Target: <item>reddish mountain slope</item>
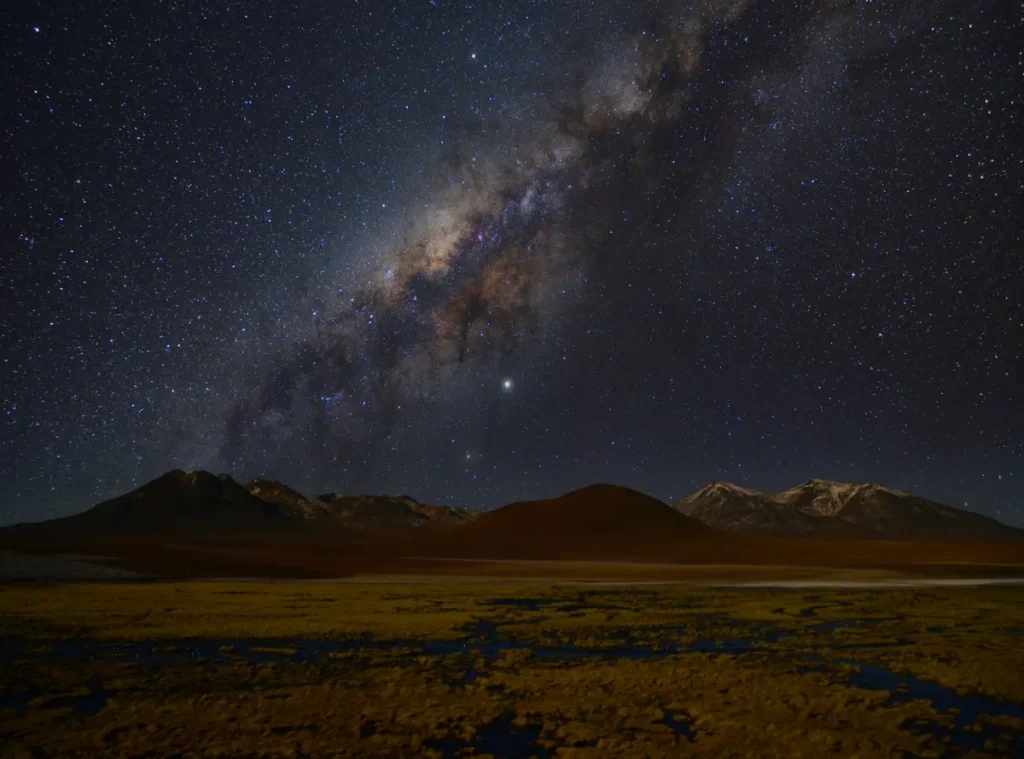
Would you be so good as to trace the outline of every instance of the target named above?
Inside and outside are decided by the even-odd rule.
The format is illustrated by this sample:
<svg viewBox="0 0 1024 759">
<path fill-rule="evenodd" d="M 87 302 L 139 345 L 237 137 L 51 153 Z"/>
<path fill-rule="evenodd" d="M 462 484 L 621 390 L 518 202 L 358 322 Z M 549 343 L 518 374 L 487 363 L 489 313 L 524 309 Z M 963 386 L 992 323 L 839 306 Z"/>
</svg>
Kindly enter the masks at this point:
<svg viewBox="0 0 1024 759">
<path fill-rule="evenodd" d="M 575 573 L 571 565 L 548 564 L 544 561 L 646 563 L 653 573 L 659 564 L 832 566 L 889 568 L 913 566 L 932 573 L 955 572 L 969 565 L 993 565 L 986 570 L 1019 574 L 1024 562 L 1024 541 L 974 542 L 810 539 L 762 537 L 712 528 L 642 493 L 610 485 L 595 485 L 555 498 L 513 504 L 475 518 L 458 510 L 426 506 L 401 496 L 308 498 L 269 481 L 254 486 L 275 504 L 259 499 L 228 476 L 176 471 L 74 517 L 0 529 L 0 548 L 31 553 L 78 553 L 121 558 L 125 567 L 164 576 L 303 576 L 336 577 L 354 573 L 547 573 Z M 822 505 L 805 503 L 802 494 L 789 492 L 796 504 L 786 505 L 749 490 L 719 486 L 708 500 L 721 515 L 729 515 L 735 499 L 743 513 L 777 508 L 796 511 L 801 518 L 846 524 Z M 855 506 L 856 522 L 872 524 L 892 508 L 887 499 L 870 498 L 866 504 L 845 498 L 838 516 Z M 619 576 L 595 563 L 584 570 L 596 576 Z M 528 560 L 524 563 L 488 565 L 487 560 Z M 433 527 L 454 522 L 450 530 Z"/>
<path fill-rule="evenodd" d="M 483 515 L 472 522 L 409 545 L 405 548 L 423 556 L 506 559 L 686 561 L 695 553 L 706 554 L 707 546 L 724 542 L 737 544 L 746 542 L 743 536 L 728 535 L 677 512 L 666 504 L 642 493 L 618 486 L 597 484 L 555 498 L 515 503 Z"/>
<path fill-rule="evenodd" d="M 19 536 L 43 537 L 49 535 L 68 537 L 76 535 L 172 534 L 178 538 L 188 534 L 203 541 L 215 535 L 219 537 L 265 535 L 269 537 L 306 533 L 343 538 L 345 543 L 398 533 L 427 532 L 441 530 L 470 521 L 477 515 L 464 509 L 420 504 L 408 496 L 342 495 L 328 494 L 311 499 L 282 483 L 260 478 L 244 487 L 227 475 L 215 475 L 205 471 L 174 470 L 132 491 L 101 503 L 80 514 L 38 523 L 15 525 L 0 530 L 0 535 L 16 541 Z"/>
<path fill-rule="evenodd" d="M 103 502 L 80 514 L 41 523 L 15 526 L 20 529 L 31 531 L 75 532 L 93 534 L 144 533 L 185 533 L 204 534 L 212 532 L 239 534 L 283 529 L 293 520 L 280 505 L 266 502 L 256 497 L 227 475 L 215 475 L 205 471 L 173 470 L 129 493 Z"/>
</svg>

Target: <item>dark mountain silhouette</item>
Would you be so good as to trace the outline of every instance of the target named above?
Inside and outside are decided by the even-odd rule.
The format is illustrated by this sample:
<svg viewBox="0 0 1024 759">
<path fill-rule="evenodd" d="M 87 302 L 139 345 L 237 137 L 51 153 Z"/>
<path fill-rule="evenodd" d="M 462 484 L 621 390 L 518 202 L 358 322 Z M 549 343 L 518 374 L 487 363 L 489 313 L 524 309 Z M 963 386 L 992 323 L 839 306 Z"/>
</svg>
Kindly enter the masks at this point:
<svg viewBox="0 0 1024 759">
<path fill-rule="evenodd" d="M 346 495 L 328 494 L 312 499 L 282 483 L 260 478 L 243 486 L 227 475 L 215 475 L 209 472 L 174 470 L 126 494 L 101 503 L 80 514 L 39 523 L 17 525 L 5 529 L 38 534 L 49 532 L 98 535 L 133 533 L 187 533 L 197 537 L 263 534 L 268 535 L 326 530 L 329 534 L 352 533 L 388 533 L 442 529 L 469 521 L 476 515 L 468 510 L 420 504 L 409 496 Z"/>
<path fill-rule="evenodd" d="M 720 532 L 678 512 L 659 500 L 627 488 L 605 484 L 595 484 L 555 498 L 515 503 L 479 516 L 476 520 L 432 537 L 410 547 L 419 554 L 444 557 L 517 559 L 636 560 L 670 560 L 686 562 L 689 551 L 699 544 L 707 545 L 723 540 L 735 543 L 741 537 Z"/>
<path fill-rule="evenodd" d="M 780 565 L 814 567 L 912 567 L 931 572 L 936 567 L 978 567 L 978 572 L 1018 572 L 1024 564 L 1024 541 L 988 539 L 1021 534 L 992 520 L 884 488 L 815 481 L 774 496 L 718 482 L 676 505 L 730 529 L 717 529 L 637 491 L 611 485 L 592 485 L 555 498 L 515 503 L 485 514 L 421 504 L 408 496 L 347 496 L 328 494 L 312 498 L 271 480 L 257 480 L 244 487 L 226 475 L 175 471 L 73 517 L 0 529 L 0 549 L 31 553 L 82 553 L 160 577 L 229 576 L 335 577 L 363 573 L 487 573 L 580 572 L 597 577 L 618 576 L 615 562 L 631 562 L 627 572 L 672 572 L 685 564 L 720 568 Z M 571 562 L 554 569 L 549 560 Z M 894 539 L 840 539 L 868 536 Z M 920 540 L 920 536 L 949 539 Z"/>
<path fill-rule="evenodd" d="M 674 504 L 674 508 L 707 524 L 724 530 L 766 536 L 908 540 L 988 541 L 1022 539 L 1024 532 L 982 515 L 940 504 L 910 493 L 873 484 L 857 484 L 815 479 L 794 488 L 772 495 L 726 483 L 713 482 L 700 491 Z"/>
<path fill-rule="evenodd" d="M 269 503 L 254 496 L 246 489 L 227 475 L 215 475 L 205 471 L 173 470 L 129 493 L 103 502 L 80 514 L 23 527 L 37 529 L 74 530 L 92 534 L 101 533 L 143 532 L 147 533 L 211 531 L 242 533 L 286 528 L 292 516 L 278 504 Z"/>
</svg>

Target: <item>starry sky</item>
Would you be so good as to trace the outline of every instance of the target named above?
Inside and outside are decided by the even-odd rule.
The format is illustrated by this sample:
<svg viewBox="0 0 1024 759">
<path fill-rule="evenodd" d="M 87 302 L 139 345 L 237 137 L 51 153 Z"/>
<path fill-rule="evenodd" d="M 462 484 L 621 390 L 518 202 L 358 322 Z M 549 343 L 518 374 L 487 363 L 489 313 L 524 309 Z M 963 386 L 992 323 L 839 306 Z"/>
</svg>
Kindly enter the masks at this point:
<svg viewBox="0 0 1024 759">
<path fill-rule="evenodd" d="M 715 479 L 776 491 L 815 477 L 881 482 L 1024 526 L 1024 271 L 1021 11 L 1018 3 L 866 0 L 524 1 L 167 2 L 18 3 L 2 19 L 0 242 L 0 523 L 75 513 L 177 467 L 278 478 L 306 492 L 407 492 L 424 501 L 484 508 L 606 480 L 674 500 Z"/>
</svg>

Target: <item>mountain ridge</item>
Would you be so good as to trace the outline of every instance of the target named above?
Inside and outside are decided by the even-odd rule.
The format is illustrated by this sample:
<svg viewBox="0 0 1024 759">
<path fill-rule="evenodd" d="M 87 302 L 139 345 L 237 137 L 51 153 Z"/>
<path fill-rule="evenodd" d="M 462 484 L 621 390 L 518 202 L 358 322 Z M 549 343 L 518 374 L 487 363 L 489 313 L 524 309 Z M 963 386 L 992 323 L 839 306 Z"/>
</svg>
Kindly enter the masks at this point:
<svg viewBox="0 0 1024 759">
<path fill-rule="evenodd" d="M 91 533 L 101 532 L 126 533 L 145 531 L 168 532 L 187 532 L 202 528 L 230 532 L 260 531 L 285 525 L 288 515 L 279 504 L 267 502 L 253 495 L 242 485 L 226 474 L 216 475 L 204 470 L 188 470 L 174 469 L 127 493 L 101 502 L 81 513 L 42 522 L 12 526 L 32 530 L 48 529 L 75 530 Z"/>
<path fill-rule="evenodd" d="M 226 475 L 176 470 L 73 517 L 0 529 L 0 548 L 22 553 L 91 555 L 137 571 L 167 577 L 279 576 L 336 578 L 358 574 L 531 574 L 555 571 L 544 562 L 564 562 L 570 573 L 581 572 L 606 579 L 639 571 L 657 574 L 672 566 L 743 567 L 918 567 L 914 571 L 934 572 L 941 567 L 976 567 L 971 571 L 1005 573 L 1024 566 L 1024 541 L 1005 539 L 1023 533 L 974 514 L 985 525 L 997 525 L 997 540 L 986 540 L 961 528 L 921 539 L 920 523 L 909 520 L 917 537 L 907 535 L 907 522 L 896 522 L 899 539 L 862 540 L 892 526 L 892 510 L 914 516 L 914 507 L 940 520 L 964 518 L 955 510 L 885 488 L 831 488 L 815 480 L 785 492 L 793 504 L 780 504 L 762 492 L 718 482 L 689 498 L 695 512 L 712 493 L 726 516 L 738 502 L 752 532 L 763 515 L 781 522 L 772 528 L 782 534 L 790 517 L 806 527 L 800 537 L 766 536 L 710 526 L 653 497 L 628 488 L 598 483 L 552 498 L 518 502 L 484 513 L 420 504 L 408 496 L 360 496 L 329 494 L 311 498 L 272 480 L 254 480 L 245 487 Z M 844 518 L 821 515 L 835 506 L 814 505 L 814 499 L 842 495 Z"/>
<path fill-rule="evenodd" d="M 82 513 L 44 522 L 13 526 L 23 530 L 81 530 L 89 533 L 188 532 L 217 534 L 302 531 L 347 531 L 352 534 L 397 535 L 421 532 L 443 532 L 481 521 L 491 523 L 493 514 L 530 513 L 534 532 L 544 540 L 550 522 L 569 519 L 578 531 L 600 519 L 608 519 L 610 503 L 633 503 L 639 511 L 614 510 L 618 532 L 629 532 L 644 515 L 672 531 L 681 525 L 653 515 L 653 503 L 692 521 L 686 526 L 691 534 L 704 527 L 722 533 L 772 537 L 841 538 L 905 540 L 991 541 L 1023 539 L 1024 531 L 985 516 L 931 501 L 906 491 L 875 484 L 813 479 L 774 495 L 732 483 L 713 481 L 695 493 L 669 505 L 637 491 L 598 483 L 552 498 L 510 504 L 487 512 L 441 505 L 422 504 L 409 495 L 388 495 L 324 493 L 311 498 L 278 481 L 258 477 L 243 485 L 225 474 L 175 469 L 125 494 L 102 502 Z M 572 518 L 566 517 L 567 504 L 574 504 Z M 652 545 L 660 542 L 660 536 L 651 534 Z M 526 529 L 517 523 L 514 532 Z"/>
<path fill-rule="evenodd" d="M 671 504 L 679 511 L 723 530 L 761 536 L 832 538 L 946 540 L 1024 540 L 1024 530 L 1007 525 L 989 517 L 936 502 L 906 491 L 872 483 L 851 483 L 833 480 L 812 479 L 795 487 L 772 494 L 732 484 L 714 481 L 695 493 Z"/>
<path fill-rule="evenodd" d="M 347 496 L 330 493 L 312 499 L 279 481 L 256 477 L 244 486 L 226 474 L 217 475 L 207 471 L 174 469 L 129 492 L 101 502 L 83 512 L 42 522 L 16 524 L 1 529 L 34 532 L 48 531 L 121 534 L 126 533 L 211 533 L 220 535 L 319 530 L 338 530 L 387 533 L 416 529 L 438 529 L 471 520 L 475 513 L 454 507 L 423 504 L 406 495 L 361 495 Z"/>
</svg>

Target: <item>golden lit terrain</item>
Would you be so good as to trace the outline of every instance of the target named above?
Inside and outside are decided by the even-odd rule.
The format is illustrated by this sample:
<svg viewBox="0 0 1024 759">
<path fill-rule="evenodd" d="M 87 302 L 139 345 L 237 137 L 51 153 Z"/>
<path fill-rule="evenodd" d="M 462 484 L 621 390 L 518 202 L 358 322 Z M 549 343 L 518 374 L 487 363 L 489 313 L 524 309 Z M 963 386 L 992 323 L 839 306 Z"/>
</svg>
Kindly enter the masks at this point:
<svg viewBox="0 0 1024 759">
<path fill-rule="evenodd" d="M 1024 588 L 1010 587 L 796 590 L 552 583 L 343 584 L 246 582 L 93 584 L 0 587 L 2 658 L 0 662 L 0 743 L 15 756 L 573 756 L 835 756 L 860 757 L 1019 756 L 1024 748 Z"/>
</svg>

